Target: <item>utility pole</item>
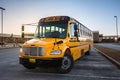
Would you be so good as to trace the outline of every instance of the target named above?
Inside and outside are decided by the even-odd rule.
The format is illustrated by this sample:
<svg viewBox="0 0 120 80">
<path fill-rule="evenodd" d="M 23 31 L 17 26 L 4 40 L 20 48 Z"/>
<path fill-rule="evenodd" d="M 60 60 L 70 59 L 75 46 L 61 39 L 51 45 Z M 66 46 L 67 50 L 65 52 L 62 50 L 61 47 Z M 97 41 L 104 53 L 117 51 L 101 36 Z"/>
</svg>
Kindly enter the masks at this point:
<svg viewBox="0 0 120 80">
<path fill-rule="evenodd" d="M 116 30 L 117 42 L 118 40 L 118 22 L 117 24 L 118 20 L 117 16 L 114 16 L 115 19 L 116 17 Z"/>
<path fill-rule="evenodd" d="M 2 48 L 4 44 L 3 41 L 3 10 L 5 10 L 5 8 L 0 7 L 1 11 L 1 35 L 2 41 L 1 45 L 2 43 Z"/>
</svg>

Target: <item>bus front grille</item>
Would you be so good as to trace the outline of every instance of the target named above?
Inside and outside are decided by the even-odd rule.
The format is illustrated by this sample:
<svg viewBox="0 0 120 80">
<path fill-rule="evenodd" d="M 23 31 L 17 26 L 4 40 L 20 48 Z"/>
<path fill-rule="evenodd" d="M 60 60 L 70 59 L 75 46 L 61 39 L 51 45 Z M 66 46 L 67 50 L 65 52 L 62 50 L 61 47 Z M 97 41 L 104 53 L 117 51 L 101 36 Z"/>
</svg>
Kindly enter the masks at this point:
<svg viewBox="0 0 120 80">
<path fill-rule="evenodd" d="M 44 47 L 23 47 L 23 51 L 25 55 L 34 56 L 44 56 L 44 50 L 45 52 Z"/>
</svg>

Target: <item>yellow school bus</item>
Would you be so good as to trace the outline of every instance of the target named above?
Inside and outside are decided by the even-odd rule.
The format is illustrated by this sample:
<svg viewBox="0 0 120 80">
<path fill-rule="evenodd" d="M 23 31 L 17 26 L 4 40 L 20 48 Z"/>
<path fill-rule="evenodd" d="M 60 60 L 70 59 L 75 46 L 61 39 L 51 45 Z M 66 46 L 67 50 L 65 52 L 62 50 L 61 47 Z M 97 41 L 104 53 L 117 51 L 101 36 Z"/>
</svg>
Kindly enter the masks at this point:
<svg viewBox="0 0 120 80">
<path fill-rule="evenodd" d="M 88 55 L 93 43 L 93 38 L 92 31 L 76 20 L 75 19 L 68 16 L 52 16 L 48 17 L 40 19 L 34 35 L 34 39 L 28 41 L 23 44 L 21 50 L 20 48 L 19 58 L 20 64 L 21 64 L 25 67 L 29 69 L 33 69 L 37 67 L 43 66 L 51 66 L 51 63 L 57 70 L 57 71 L 61 73 L 65 73 L 70 72 L 73 67 L 75 61 L 82 57 L 82 56 L 86 54 Z"/>
</svg>

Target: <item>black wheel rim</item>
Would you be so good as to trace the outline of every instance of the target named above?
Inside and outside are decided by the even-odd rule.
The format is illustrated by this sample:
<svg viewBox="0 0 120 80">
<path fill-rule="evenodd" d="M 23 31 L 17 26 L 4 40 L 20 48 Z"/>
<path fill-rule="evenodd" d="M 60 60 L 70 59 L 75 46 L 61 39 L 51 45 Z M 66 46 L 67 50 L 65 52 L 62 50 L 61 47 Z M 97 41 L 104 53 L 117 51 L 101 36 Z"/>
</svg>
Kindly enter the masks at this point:
<svg viewBox="0 0 120 80">
<path fill-rule="evenodd" d="M 69 57 L 67 56 L 65 56 L 62 61 L 62 67 L 61 65 L 62 69 L 67 70 L 69 67 L 70 69 L 71 63 L 71 61 Z"/>
</svg>

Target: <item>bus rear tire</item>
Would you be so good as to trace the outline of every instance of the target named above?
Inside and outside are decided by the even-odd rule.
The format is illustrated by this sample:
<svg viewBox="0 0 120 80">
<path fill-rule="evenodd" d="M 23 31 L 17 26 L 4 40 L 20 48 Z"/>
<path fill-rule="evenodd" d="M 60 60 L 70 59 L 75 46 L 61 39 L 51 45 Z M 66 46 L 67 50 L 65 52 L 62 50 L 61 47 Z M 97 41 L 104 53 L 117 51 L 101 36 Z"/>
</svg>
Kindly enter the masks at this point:
<svg viewBox="0 0 120 80">
<path fill-rule="evenodd" d="M 90 50 L 86 52 L 85 55 L 90 55 Z"/>
<path fill-rule="evenodd" d="M 72 56 L 71 57 L 70 53 L 66 53 L 63 58 L 60 64 L 61 65 L 57 67 L 57 72 L 62 73 L 66 73 L 70 72 L 73 67 L 74 63 Z"/>
</svg>

